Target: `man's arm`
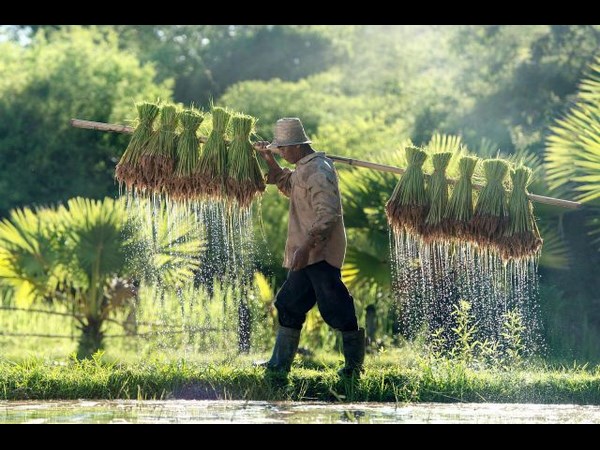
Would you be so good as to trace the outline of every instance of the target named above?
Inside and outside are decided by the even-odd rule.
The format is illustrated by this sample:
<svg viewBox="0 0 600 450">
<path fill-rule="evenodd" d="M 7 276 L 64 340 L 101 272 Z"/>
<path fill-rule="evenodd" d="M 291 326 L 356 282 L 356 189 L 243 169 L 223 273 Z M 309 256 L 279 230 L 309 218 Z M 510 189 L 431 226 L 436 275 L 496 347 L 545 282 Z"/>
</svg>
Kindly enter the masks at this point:
<svg viewBox="0 0 600 450">
<path fill-rule="evenodd" d="M 267 163 L 269 170 L 266 181 L 267 184 L 275 184 L 278 188 L 285 196 L 289 197 L 291 192 L 291 182 L 290 178 L 292 173 L 291 169 L 283 168 L 282 169 L 275 159 L 271 151 L 266 148 L 268 142 L 264 141 L 260 141 L 255 143 L 258 148 L 259 153 Z"/>
</svg>

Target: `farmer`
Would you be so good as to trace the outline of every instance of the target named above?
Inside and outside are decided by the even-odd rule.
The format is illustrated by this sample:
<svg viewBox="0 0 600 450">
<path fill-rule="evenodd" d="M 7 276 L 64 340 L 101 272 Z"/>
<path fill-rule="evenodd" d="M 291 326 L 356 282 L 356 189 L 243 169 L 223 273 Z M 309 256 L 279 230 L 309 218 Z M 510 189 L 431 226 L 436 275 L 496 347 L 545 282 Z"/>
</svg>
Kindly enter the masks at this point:
<svg viewBox="0 0 600 450">
<path fill-rule="evenodd" d="M 338 373 L 343 376 L 359 375 L 362 370 L 365 353 L 365 338 L 364 329 L 358 327 L 353 299 L 341 278 L 341 269 L 345 254 L 346 240 L 337 175 L 332 162 L 324 154 L 313 149 L 299 118 L 282 118 L 276 122 L 273 143 L 257 142 L 258 149 L 268 165 L 267 184 L 275 184 L 282 193 L 290 199 L 288 232 L 283 266 L 289 270 L 286 280 L 276 295 L 275 306 L 278 312 L 279 327 L 271 360 L 260 365 L 272 371 L 289 372 L 299 344 L 300 333 L 308 311 L 316 304 L 325 322 L 342 333 L 345 365 Z M 296 166 L 295 170 L 280 167 L 271 152 L 277 153 L 288 162 Z"/>
</svg>

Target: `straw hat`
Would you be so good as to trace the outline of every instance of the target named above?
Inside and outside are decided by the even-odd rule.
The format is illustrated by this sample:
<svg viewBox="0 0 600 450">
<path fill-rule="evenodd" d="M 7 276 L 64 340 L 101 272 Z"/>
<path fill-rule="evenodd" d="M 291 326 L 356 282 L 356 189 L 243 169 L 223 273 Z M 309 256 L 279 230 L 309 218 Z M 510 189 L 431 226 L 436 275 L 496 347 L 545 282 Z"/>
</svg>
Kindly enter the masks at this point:
<svg viewBox="0 0 600 450">
<path fill-rule="evenodd" d="M 276 122 L 274 130 L 274 140 L 266 147 L 269 149 L 275 149 L 278 147 L 302 144 L 310 144 L 312 141 L 307 137 L 302 123 L 299 118 L 282 118 Z"/>
</svg>

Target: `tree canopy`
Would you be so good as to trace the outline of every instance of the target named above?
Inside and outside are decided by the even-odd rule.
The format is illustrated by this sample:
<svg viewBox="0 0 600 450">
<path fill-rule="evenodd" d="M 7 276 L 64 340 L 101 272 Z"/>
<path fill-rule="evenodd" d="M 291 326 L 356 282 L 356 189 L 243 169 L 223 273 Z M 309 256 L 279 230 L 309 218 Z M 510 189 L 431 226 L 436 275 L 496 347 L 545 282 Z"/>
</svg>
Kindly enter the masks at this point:
<svg viewBox="0 0 600 450">
<path fill-rule="evenodd" d="M 532 192 L 572 197 L 583 192 L 590 205 L 597 205 L 596 152 L 594 128 L 598 99 L 585 94 L 597 77 L 597 68 L 590 70 L 600 47 L 600 25 L 462 25 L 458 26 L 308 25 L 105 25 L 89 26 L 25 25 L 0 27 L 0 219 L 16 207 L 55 204 L 77 196 L 97 199 L 118 194 L 113 178 L 115 165 L 127 142 L 127 136 L 74 129 L 68 123 L 72 117 L 107 122 L 126 123 L 135 117 L 134 102 L 160 98 L 208 109 L 212 102 L 259 117 L 257 138 L 271 139 L 274 121 L 285 116 L 300 116 L 317 150 L 399 165 L 403 162 L 399 150 L 408 142 L 424 146 L 437 134 L 456 137 L 475 154 L 491 158 L 499 152 L 535 168 Z M 390 281 L 376 267 L 385 267 L 387 242 L 383 202 L 397 179 L 340 167 L 349 240 L 346 280 L 384 285 Z M 588 307 L 599 285 L 594 265 L 575 261 L 579 253 L 595 263 L 598 256 L 594 242 L 587 232 L 599 229 L 596 209 L 565 215 L 565 211 L 542 206 L 536 209 L 545 240 L 542 265 L 566 270 L 552 275 L 567 297 L 580 298 Z M 262 246 L 261 271 L 285 277 L 279 263 L 285 241 L 285 202 L 271 186 L 263 198 L 260 236 L 268 236 L 269 244 Z M 552 192 L 546 181 L 550 178 L 559 190 Z M 548 289 L 556 299 L 558 289 Z M 591 322 L 600 324 L 596 314 Z"/>
<path fill-rule="evenodd" d="M 55 203 L 76 196 L 100 198 L 108 194 L 115 195 L 116 189 L 113 179 L 114 166 L 127 141 L 125 137 L 73 129 L 68 121 L 74 117 L 82 117 L 90 120 L 123 122 L 134 117 L 134 102 L 145 99 L 171 98 L 172 81 L 155 82 L 156 73 L 151 63 L 142 65 L 137 57 L 129 52 L 119 50 L 117 35 L 112 32 L 104 33 L 77 27 L 47 33 L 39 31 L 30 45 L 24 47 L 14 42 L 0 42 L 0 150 L 3 162 L 0 166 L 0 214 L 4 215 L 14 206 Z"/>
</svg>

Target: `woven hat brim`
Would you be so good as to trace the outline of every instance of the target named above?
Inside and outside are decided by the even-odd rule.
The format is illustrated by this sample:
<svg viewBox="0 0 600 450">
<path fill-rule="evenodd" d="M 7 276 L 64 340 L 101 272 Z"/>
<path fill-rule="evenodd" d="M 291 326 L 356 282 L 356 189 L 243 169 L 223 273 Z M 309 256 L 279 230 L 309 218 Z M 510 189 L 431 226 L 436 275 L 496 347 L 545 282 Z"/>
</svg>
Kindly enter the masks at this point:
<svg viewBox="0 0 600 450">
<path fill-rule="evenodd" d="M 287 146 L 305 144 L 309 144 L 313 142 L 310 139 L 308 140 L 293 142 L 279 142 L 275 140 L 268 145 L 267 149 L 273 150 L 279 147 Z"/>
</svg>

